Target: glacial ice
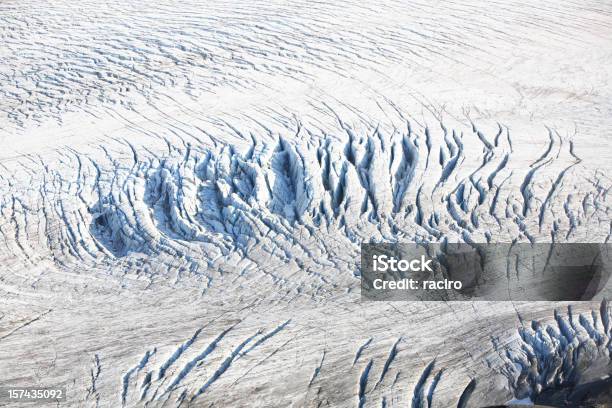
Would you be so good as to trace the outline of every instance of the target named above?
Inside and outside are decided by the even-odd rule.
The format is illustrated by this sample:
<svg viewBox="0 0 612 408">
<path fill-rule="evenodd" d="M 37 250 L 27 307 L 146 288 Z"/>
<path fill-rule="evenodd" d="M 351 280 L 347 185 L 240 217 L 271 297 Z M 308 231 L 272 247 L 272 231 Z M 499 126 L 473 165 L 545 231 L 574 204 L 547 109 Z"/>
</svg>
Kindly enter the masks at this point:
<svg viewBox="0 0 612 408">
<path fill-rule="evenodd" d="M 612 232 L 609 198 L 610 176 L 612 19 L 606 2 L 402 2 L 386 1 L 379 5 L 351 2 L 140 1 L 55 1 L 45 2 L 0 2 L 0 298 L 0 383 L 14 385 L 60 385 L 67 388 L 67 406 L 126 407 L 190 406 L 475 407 L 521 401 L 551 404 L 574 387 L 606 387 L 610 361 L 611 320 L 609 303 L 600 296 L 588 302 L 361 302 L 359 295 L 359 245 L 363 242 L 576 242 L 609 243 Z"/>
</svg>

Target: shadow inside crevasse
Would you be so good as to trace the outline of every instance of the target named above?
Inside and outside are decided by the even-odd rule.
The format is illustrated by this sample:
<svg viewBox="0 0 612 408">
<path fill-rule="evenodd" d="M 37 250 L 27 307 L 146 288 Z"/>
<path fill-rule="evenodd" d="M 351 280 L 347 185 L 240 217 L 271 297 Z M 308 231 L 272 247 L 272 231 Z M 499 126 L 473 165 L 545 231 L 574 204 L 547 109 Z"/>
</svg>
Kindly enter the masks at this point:
<svg viewBox="0 0 612 408">
<path fill-rule="evenodd" d="M 489 406 L 483 408 L 517 408 L 521 407 L 544 408 L 607 408 L 612 407 L 612 377 L 607 377 L 583 383 L 546 389 L 537 396 L 531 405 L 526 402 L 513 404 Z"/>
<path fill-rule="evenodd" d="M 612 407 L 612 378 L 608 377 L 569 387 L 563 387 L 550 389 L 543 392 L 536 398 L 535 403 L 541 405 L 553 407 L 592 408 L 607 407 Z"/>
<path fill-rule="evenodd" d="M 113 221 L 113 215 L 106 211 L 89 211 L 93 213 L 92 221 L 89 227 L 91 235 L 95 238 L 97 243 L 102 246 L 116 257 L 121 257 L 126 255 L 127 251 L 125 242 L 120 233 L 119 233 L 110 226 Z M 100 201 L 94 208 L 98 207 L 102 208 L 102 204 Z"/>
</svg>

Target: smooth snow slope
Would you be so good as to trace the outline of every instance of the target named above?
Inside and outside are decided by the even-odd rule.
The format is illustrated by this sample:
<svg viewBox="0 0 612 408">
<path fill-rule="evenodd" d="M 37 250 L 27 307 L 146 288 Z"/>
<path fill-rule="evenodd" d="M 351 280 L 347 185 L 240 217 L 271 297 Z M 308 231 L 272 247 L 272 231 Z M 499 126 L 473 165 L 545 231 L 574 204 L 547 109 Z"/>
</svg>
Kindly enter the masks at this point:
<svg viewBox="0 0 612 408">
<path fill-rule="evenodd" d="M 564 303 L 540 302 L 359 302 L 359 243 L 364 242 L 609 242 L 612 230 L 609 202 L 612 125 L 612 6 L 604 2 L 384 2 L 378 5 L 343 2 L 80 1 L 0 2 L 0 268 L 0 383 L 12 385 L 63 385 L 70 399 L 62 406 L 320 406 L 477 407 L 526 398 L 547 402 L 552 389 L 577 382 L 590 383 L 609 373 L 612 310 L 606 301 Z"/>
</svg>

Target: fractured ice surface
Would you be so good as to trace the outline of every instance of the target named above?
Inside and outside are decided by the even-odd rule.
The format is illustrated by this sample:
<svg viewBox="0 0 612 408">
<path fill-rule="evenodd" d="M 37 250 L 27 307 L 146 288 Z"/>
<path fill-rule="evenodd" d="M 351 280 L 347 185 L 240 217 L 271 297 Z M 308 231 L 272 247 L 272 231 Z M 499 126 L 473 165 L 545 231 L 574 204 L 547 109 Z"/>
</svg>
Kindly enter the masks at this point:
<svg viewBox="0 0 612 408">
<path fill-rule="evenodd" d="M 609 242 L 612 230 L 609 204 L 612 114 L 610 6 L 604 2 L 385 2 L 376 6 L 354 2 L 218 2 L 188 1 L 54 2 L 5 1 L 0 4 L 0 346 L 0 383 L 16 385 L 61 385 L 67 388 L 69 406 L 345 406 L 476 407 L 527 399 L 552 404 L 571 390 L 608 388 L 611 332 L 609 304 L 599 298 L 592 302 L 359 302 L 359 245 L 363 242 Z"/>
</svg>

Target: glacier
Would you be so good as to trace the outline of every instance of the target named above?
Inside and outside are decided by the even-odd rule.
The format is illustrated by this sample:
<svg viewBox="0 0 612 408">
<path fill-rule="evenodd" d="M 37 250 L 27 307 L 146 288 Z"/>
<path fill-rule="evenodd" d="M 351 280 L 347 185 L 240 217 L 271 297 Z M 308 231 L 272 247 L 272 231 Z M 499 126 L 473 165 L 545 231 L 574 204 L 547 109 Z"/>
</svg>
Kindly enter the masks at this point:
<svg viewBox="0 0 612 408">
<path fill-rule="evenodd" d="M 0 383 L 9 386 L 62 386 L 68 398 L 58 406 L 114 407 L 245 406 L 278 407 L 502 407 L 509 401 L 561 407 L 611 402 L 612 309 L 605 290 L 590 301 L 512 301 L 364 302 L 360 296 L 360 243 L 609 243 L 612 235 L 610 196 L 612 105 L 612 8 L 604 1 L 419 2 L 384 1 L 376 5 L 350 1 L 121 1 L 8 1 L 0 2 Z"/>
</svg>

